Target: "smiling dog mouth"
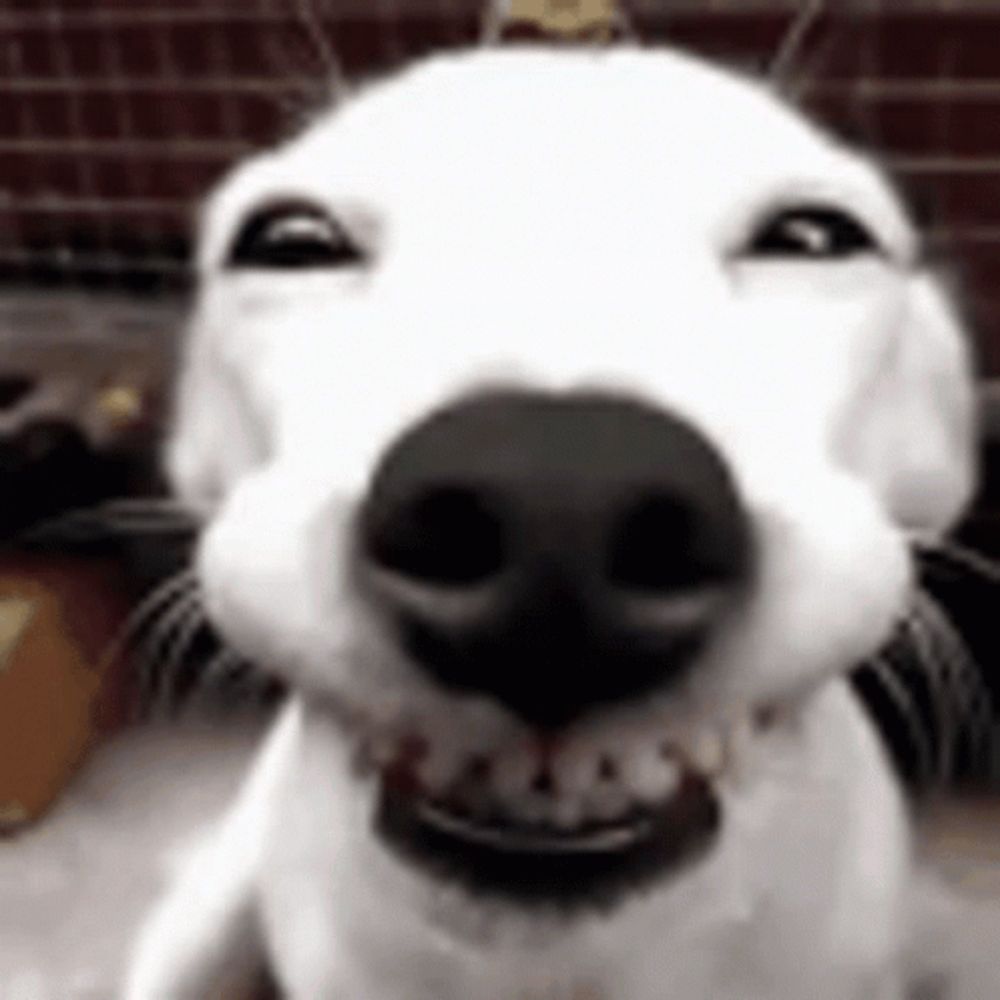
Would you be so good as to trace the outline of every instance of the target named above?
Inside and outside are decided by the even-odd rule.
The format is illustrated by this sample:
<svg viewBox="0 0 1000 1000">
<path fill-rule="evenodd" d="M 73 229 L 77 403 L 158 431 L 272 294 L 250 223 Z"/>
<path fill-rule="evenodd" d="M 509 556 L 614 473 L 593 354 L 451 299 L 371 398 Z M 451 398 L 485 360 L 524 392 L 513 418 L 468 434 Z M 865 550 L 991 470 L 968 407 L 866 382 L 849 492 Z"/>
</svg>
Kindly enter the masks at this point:
<svg viewBox="0 0 1000 1000">
<path fill-rule="evenodd" d="M 359 515 L 356 580 L 414 670 L 442 689 L 491 699 L 537 735 L 535 747 L 506 748 L 491 759 L 466 760 L 447 781 L 426 780 L 419 763 L 405 756 L 382 774 L 376 826 L 383 841 L 411 863 L 483 893 L 525 901 L 598 902 L 691 861 L 711 845 L 721 824 L 721 798 L 712 767 L 683 739 L 650 738 L 645 745 L 605 753 L 591 746 L 589 773 L 572 775 L 567 745 L 578 721 L 683 685 L 705 649 L 753 589 L 756 550 L 752 522 L 726 458 L 706 435 L 682 416 L 626 396 L 598 391 L 548 392 L 513 390 L 477 392 L 443 407 L 407 428 L 378 463 Z"/>
<path fill-rule="evenodd" d="M 382 842 L 406 862 L 438 880 L 458 884 L 474 894 L 521 904 L 545 904 L 565 908 L 607 908 L 630 892 L 668 877 L 698 861 L 714 844 L 723 820 L 719 783 L 725 768 L 726 737 L 703 734 L 686 747 L 667 739 L 619 757 L 604 754 L 593 758 L 590 776 L 566 775 L 559 753 L 523 755 L 518 763 L 474 755 L 452 780 L 429 787 L 420 778 L 419 759 L 400 757 L 381 772 L 374 828 Z"/>
</svg>

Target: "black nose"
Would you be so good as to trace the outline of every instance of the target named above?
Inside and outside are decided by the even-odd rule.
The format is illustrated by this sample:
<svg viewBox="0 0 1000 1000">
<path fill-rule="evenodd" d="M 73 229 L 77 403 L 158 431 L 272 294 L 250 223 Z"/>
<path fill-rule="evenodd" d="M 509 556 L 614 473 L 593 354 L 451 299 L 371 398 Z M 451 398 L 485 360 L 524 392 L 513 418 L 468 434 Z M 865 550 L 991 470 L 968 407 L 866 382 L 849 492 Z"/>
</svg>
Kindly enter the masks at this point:
<svg viewBox="0 0 1000 1000">
<path fill-rule="evenodd" d="M 681 678 L 745 586 L 752 563 L 749 521 L 723 458 L 701 434 L 679 418 L 630 399 L 594 394 L 555 395 L 504 393 L 474 397 L 437 412 L 405 433 L 384 455 L 360 514 L 360 578 L 377 604 L 390 614 L 406 651 L 438 681 L 453 688 L 489 694 L 538 726 L 558 726 L 602 703 L 629 698 Z"/>
</svg>

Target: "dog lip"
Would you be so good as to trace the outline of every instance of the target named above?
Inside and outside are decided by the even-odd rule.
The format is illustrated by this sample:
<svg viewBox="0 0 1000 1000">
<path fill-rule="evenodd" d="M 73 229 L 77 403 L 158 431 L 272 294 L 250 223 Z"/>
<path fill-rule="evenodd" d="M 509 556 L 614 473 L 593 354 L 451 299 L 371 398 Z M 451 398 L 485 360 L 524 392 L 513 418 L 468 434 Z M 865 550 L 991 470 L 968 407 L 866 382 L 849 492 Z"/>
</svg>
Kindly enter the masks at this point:
<svg viewBox="0 0 1000 1000">
<path fill-rule="evenodd" d="M 658 807 L 636 810 L 613 822 L 592 822 L 570 832 L 534 823 L 475 819 L 458 814 L 411 787 L 391 781 L 381 782 L 374 818 L 374 830 L 379 841 L 402 862 L 436 881 L 461 886 L 474 898 L 503 900 L 516 906 L 556 907 L 565 913 L 610 909 L 635 892 L 671 877 L 703 856 L 716 840 L 722 821 L 722 806 L 712 781 L 696 772 L 687 770 L 675 795 Z"/>
<path fill-rule="evenodd" d="M 493 850 L 506 852 L 545 855 L 609 853 L 628 850 L 651 835 L 655 822 L 651 814 L 635 814 L 627 819 L 611 823 L 591 825 L 572 832 L 555 830 L 546 826 L 482 821 L 459 815 L 431 801 L 422 799 L 415 802 L 415 810 L 421 822 L 444 833 Z"/>
</svg>

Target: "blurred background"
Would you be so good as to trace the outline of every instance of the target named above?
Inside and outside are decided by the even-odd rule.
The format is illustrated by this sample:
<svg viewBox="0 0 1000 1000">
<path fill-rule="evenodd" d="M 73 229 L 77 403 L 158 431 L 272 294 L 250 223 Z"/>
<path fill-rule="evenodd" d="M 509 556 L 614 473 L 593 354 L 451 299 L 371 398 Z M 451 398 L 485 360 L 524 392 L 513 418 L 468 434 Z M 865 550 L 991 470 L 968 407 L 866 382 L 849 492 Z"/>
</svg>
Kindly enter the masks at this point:
<svg viewBox="0 0 1000 1000">
<path fill-rule="evenodd" d="M 516 0 L 488 5 L 482 0 L 0 0 L 0 540 L 0 999 L 110 997 L 129 932 L 164 875 L 164 863 L 229 794 L 279 690 L 218 644 L 202 620 L 186 566 L 197 525 L 168 500 L 158 470 L 159 443 L 169 408 L 171 371 L 193 282 L 191 250 L 200 199 L 238 158 L 293 133 L 348 85 L 444 48 L 565 33 L 596 44 L 624 36 L 685 47 L 752 73 L 777 75 L 789 97 L 845 137 L 874 152 L 904 192 L 924 236 L 927 256 L 959 291 L 979 363 L 983 426 L 983 488 L 956 536 L 964 554 L 925 560 L 926 584 L 953 627 L 935 632 L 936 652 L 926 654 L 927 614 L 856 679 L 915 792 L 925 854 L 980 917 L 1000 899 L 999 668 L 992 620 L 1000 576 L 989 557 L 1000 555 L 1000 161 L 1000 0 L 627 0 Z M 988 916 L 983 935 L 962 937 L 960 949 L 991 951 Z M 982 997 L 1000 995 L 1000 972 L 982 975 Z M 949 647 L 955 639 L 971 644 L 972 668 Z"/>
</svg>

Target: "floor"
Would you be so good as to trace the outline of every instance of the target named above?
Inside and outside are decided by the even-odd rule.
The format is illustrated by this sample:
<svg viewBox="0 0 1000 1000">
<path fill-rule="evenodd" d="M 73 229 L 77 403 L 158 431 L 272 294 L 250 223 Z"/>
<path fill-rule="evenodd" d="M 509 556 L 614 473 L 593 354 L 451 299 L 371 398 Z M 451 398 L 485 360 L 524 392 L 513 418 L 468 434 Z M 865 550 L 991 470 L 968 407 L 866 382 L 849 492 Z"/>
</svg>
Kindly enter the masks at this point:
<svg viewBox="0 0 1000 1000">
<path fill-rule="evenodd" d="M 205 719 L 147 727 L 124 734 L 95 754 L 57 808 L 34 829 L 0 844 L 0 1000 L 111 1000 L 135 925 L 170 870 L 170 861 L 231 796 L 262 729 L 261 717 L 222 721 Z M 920 950 L 934 968 L 947 967 L 952 992 L 943 994 L 933 976 L 923 983 L 919 999 L 947 996 L 949 1000 L 983 1000 L 1000 995 L 1000 799 L 993 802 L 939 802 L 928 808 L 920 820 L 921 854 L 935 874 Z"/>
<path fill-rule="evenodd" d="M 224 723 L 202 720 L 174 726 L 153 726 L 124 734 L 96 753 L 54 810 L 33 829 L 0 845 L 0 1000 L 112 1000 L 133 930 L 185 845 L 233 795 L 262 727 L 258 719 Z"/>
</svg>

